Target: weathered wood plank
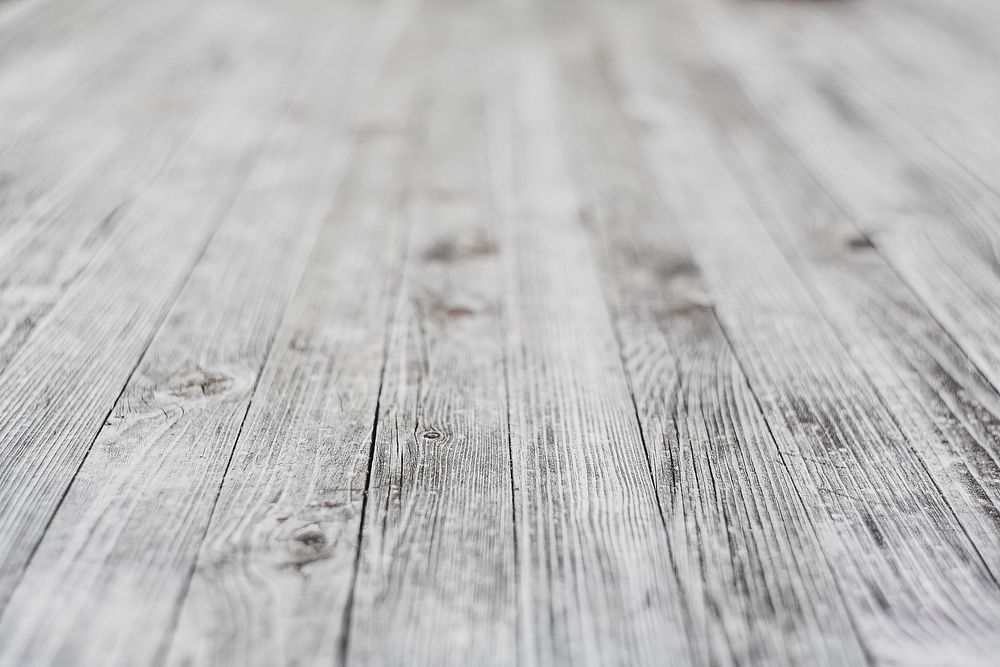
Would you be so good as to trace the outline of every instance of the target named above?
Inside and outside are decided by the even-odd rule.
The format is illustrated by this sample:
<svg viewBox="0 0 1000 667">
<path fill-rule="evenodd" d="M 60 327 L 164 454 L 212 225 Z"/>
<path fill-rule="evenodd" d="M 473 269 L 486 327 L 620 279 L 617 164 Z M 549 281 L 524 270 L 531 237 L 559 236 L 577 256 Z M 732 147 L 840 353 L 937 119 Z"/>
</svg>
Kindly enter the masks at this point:
<svg viewBox="0 0 1000 667">
<path fill-rule="evenodd" d="M 521 660 L 527 664 L 656 664 L 668 655 L 685 662 L 689 651 L 677 574 L 617 344 L 587 236 L 577 223 L 578 204 L 558 137 L 559 118 L 552 94 L 553 65 L 532 30 L 534 17 L 511 12 L 504 21 L 515 34 L 489 70 L 490 154 L 503 260 L 511 437 L 518 549 Z"/>
<path fill-rule="evenodd" d="M 485 36 L 481 12 L 449 8 L 447 28 L 435 34 L 437 85 L 419 188 L 414 205 L 412 236 L 390 339 L 369 481 L 358 576 L 353 593 L 348 663 L 371 665 L 510 665 L 516 660 L 515 545 L 504 367 L 504 333 L 501 315 L 502 290 L 486 159 L 484 101 L 477 76 L 477 50 Z"/>
<path fill-rule="evenodd" d="M 933 51 L 916 50 L 911 62 L 902 62 L 902 51 L 914 51 L 915 37 L 891 24 L 896 15 L 876 16 L 876 26 L 883 26 L 883 44 L 871 33 L 853 38 L 855 45 L 849 57 L 840 58 L 827 69 L 831 85 L 836 85 L 846 105 L 857 116 L 857 132 L 866 134 L 863 146 L 867 151 L 893 154 L 895 171 L 906 176 L 895 195 L 903 212 L 884 221 L 865 214 L 862 225 L 877 237 L 877 246 L 994 385 L 1000 387 L 1000 360 L 996 330 L 1000 323 L 1000 282 L 995 269 L 1000 241 L 995 222 L 1000 206 L 1000 191 L 990 177 L 1000 166 L 1000 126 L 996 121 L 1000 98 L 995 91 L 995 64 L 963 56 L 963 50 L 932 41 Z M 830 179 L 830 187 L 863 203 L 867 193 L 840 177 Z"/>
<path fill-rule="evenodd" d="M 86 87 L 93 76 L 99 74 L 105 65 L 124 62 L 142 52 L 157 35 L 171 30 L 176 25 L 190 20 L 190 6 L 186 0 L 170 3 L 140 1 L 122 3 L 122 10 L 89 25 L 78 26 L 56 39 L 44 39 L 38 44 L 15 42 L 7 54 L 0 47 L 0 129 L 0 144 L 35 124 L 48 109 L 79 88 Z"/>
<path fill-rule="evenodd" d="M 758 92 L 764 82 L 778 95 L 786 83 L 793 82 L 790 94 L 792 104 L 813 116 L 818 112 L 807 107 L 814 102 L 838 123 L 829 129 L 830 119 L 815 125 L 813 139 L 822 134 L 843 136 L 847 147 L 866 158 L 854 178 L 860 182 L 876 165 L 887 170 L 868 189 L 866 197 L 876 195 L 875 185 L 882 188 L 881 210 L 861 211 L 867 218 L 880 213 L 921 211 L 955 218 L 949 227 L 966 228 L 996 243 L 996 229 L 982 221 L 976 229 L 977 217 L 995 213 L 998 189 L 988 176 L 1000 165 L 1000 128 L 996 115 L 1000 100 L 995 84 L 996 64 L 971 55 L 904 13 L 889 7 L 862 3 L 845 12 L 824 12 L 815 7 L 776 16 L 752 11 L 725 11 L 711 24 L 726 34 L 730 56 L 740 51 L 754 66 L 747 82 Z M 984 250 L 973 243 L 968 250 L 977 254 Z M 791 125 L 803 128 L 804 118 Z"/>
<path fill-rule="evenodd" d="M 168 655 L 167 664 L 265 665 L 341 661 L 367 479 L 388 334 L 388 324 L 398 292 L 398 273 L 407 239 L 412 171 L 422 134 L 422 68 L 429 45 L 417 36 L 406 38 L 373 102 L 355 122 L 356 153 L 333 212 L 321 229 L 301 283 L 279 328 L 226 476 Z M 406 1 L 388 3 L 381 29 L 388 37 L 406 28 L 414 7 Z"/>
<path fill-rule="evenodd" d="M 793 39 L 784 49 L 776 49 L 774 40 L 756 37 L 756 31 L 742 31 L 717 8 L 710 22 L 714 44 L 737 73 L 753 99 L 777 123 L 812 171 L 885 258 L 904 279 L 994 386 L 1000 386 L 1000 360 L 996 330 L 1000 329 L 1000 282 L 994 269 L 1000 240 L 995 223 L 1000 200 L 987 176 L 1000 166 L 1000 143 L 994 135 L 976 131 L 977 123 L 987 122 L 985 109 L 978 112 L 961 97 L 947 105 L 925 103 L 943 78 L 930 76 L 923 56 L 910 65 L 918 71 L 903 86 L 863 41 L 849 35 L 851 57 L 840 56 L 832 63 L 821 63 Z M 803 22 L 801 32 L 821 44 L 828 42 L 825 31 Z M 950 111 L 951 106 L 965 110 L 965 115 Z M 922 89 L 917 83 L 922 77 L 927 81 Z M 758 32 L 769 34 L 764 23 Z"/>
<path fill-rule="evenodd" d="M 690 107 L 691 94 L 678 71 L 685 51 L 700 49 L 681 12 L 657 15 L 651 8 L 629 24 L 631 40 L 619 44 L 667 44 L 678 63 L 660 57 L 632 67 L 622 75 L 624 89 L 638 92 L 625 108 L 642 109 L 640 132 L 661 193 L 691 243 L 724 327 L 825 546 L 839 573 L 870 650 L 877 659 L 908 661 L 921 654 L 933 660 L 985 661 L 996 647 L 978 628 L 989 627 L 1000 610 L 1000 591 L 981 558 L 864 373 L 826 323 L 807 290 L 762 227 L 704 135 L 701 115 Z M 660 34 L 644 33 L 640 26 L 673 27 L 675 39 L 665 42 Z M 670 169 L 675 164 L 688 165 L 684 170 Z"/>
<path fill-rule="evenodd" d="M 0 455 L 6 464 L 0 470 L 0 601 L 5 604 L 51 517 L 129 376 L 242 184 L 250 163 L 283 113 L 300 78 L 287 76 L 288 62 L 278 53 L 261 59 L 259 67 L 225 98 L 226 103 L 202 122 L 180 156 L 129 209 L 127 229 L 104 246 L 11 361 L 0 378 L 0 411 L 8 417 L 0 426 Z M 293 53 L 300 45 L 290 43 Z"/>
<path fill-rule="evenodd" d="M 689 640 L 699 648 L 697 664 L 864 664 L 868 658 L 839 586 L 838 575 L 830 566 L 790 474 L 719 323 L 689 247 L 675 226 L 662 224 L 670 216 L 657 196 L 631 130 L 621 117 L 597 43 L 588 29 L 567 33 L 561 18 L 549 42 L 559 45 L 562 110 L 569 121 L 564 140 L 584 207 L 581 213 L 599 252 L 636 409 L 649 450 L 661 507 L 668 523 L 689 619 Z"/>
<path fill-rule="evenodd" d="M 871 242 L 843 211 L 848 207 L 829 197 L 740 92 L 737 82 L 703 64 L 702 81 L 711 80 L 704 111 L 715 115 L 742 168 L 743 178 L 755 191 L 763 219 L 814 287 L 815 296 L 827 312 L 827 317 L 889 405 L 908 441 L 924 462 L 994 573 L 1000 572 L 1000 533 L 997 529 L 1000 495 L 1000 395 L 955 341 L 877 253 L 872 252 Z M 970 307 L 960 323 L 949 317 L 960 343 L 978 335 L 969 320 L 983 321 L 995 308 L 969 303 L 968 284 L 1000 286 L 995 276 L 984 276 L 966 248 L 944 229 L 933 246 L 917 243 L 926 273 L 911 270 L 902 272 L 932 304 L 953 300 Z M 875 234 L 876 247 L 893 259 L 913 248 L 912 234 L 900 230 L 894 235 Z M 987 373 L 996 366 L 986 363 Z M 950 279 L 937 279 L 944 272 Z"/>
<path fill-rule="evenodd" d="M 119 231 L 127 209 L 145 186 L 171 163 L 204 117 L 212 113 L 232 86 L 259 67 L 253 49 L 273 49 L 288 38 L 261 15 L 247 19 L 251 4 L 241 3 L 243 7 L 218 5 L 209 16 L 195 15 L 187 25 L 150 44 L 154 53 L 119 67 L 110 67 L 100 82 L 67 98 L 67 104 L 0 151 L 7 177 L 5 196 L 0 204 L 0 361 L 0 369 L 4 368 L 33 330 L 101 247 Z"/>
<path fill-rule="evenodd" d="M 1000 396 L 938 322 L 880 256 L 843 211 L 843 207 L 829 196 L 739 92 L 737 83 L 717 73 L 705 109 L 710 114 L 713 106 L 721 128 L 737 154 L 732 158 L 742 164 L 742 177 L 755 191 L 762 218 L 805 278 L 812 283 L 815 296 L 830 321 L 892 410 L 908 441 L 924 462 L 993 571 L 1000 573 L 1000 535 L 998 531 L 1000 462 Z"/>
<path fill-rule="evenodd" d="M 336 120 L 347 102 L 361 98 L 383 43 L 368 39 L 370 12 L 355 13 L 341 7 L 332 22 L 329 11 L 296 11 L 296 23 L 307 17 L 318 26 L 329 48 L 316 51 L 312 73 L 268 147 L 262 153 L 244 187 L 116 405 L 53 520 L 5 614 L 0 619 L 0 663 L 54 664 L 69 660 L 77 664 L 147 664 L 153 662 L 169 635 L 228 461 L 269 346 L 324 215 L 330 207 L 351 143 Z M 146 521 L 155 506 L 156 522 Z"/>
<path fill-rule="evenodd" d="M 0 664 L 663 664 L 993 664 L 1000 620 L 1000 331 L 996 170 L 1000 153 L 989 20 L 998 10 L 983 0 L 936 8 L 929 3 L 746 3 L 715 0 L 457 5 L 449 0 L 214 2 L 58 0 L 0 5 L 0 607 Z"/>
</svg>

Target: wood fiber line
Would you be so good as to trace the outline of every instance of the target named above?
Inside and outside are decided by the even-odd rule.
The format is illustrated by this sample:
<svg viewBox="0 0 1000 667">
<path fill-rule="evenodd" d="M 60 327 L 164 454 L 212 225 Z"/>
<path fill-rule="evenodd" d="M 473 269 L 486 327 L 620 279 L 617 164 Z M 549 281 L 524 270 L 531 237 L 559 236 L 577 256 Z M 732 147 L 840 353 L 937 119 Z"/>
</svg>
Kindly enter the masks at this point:
<svg viewBox="0 0 1000 667">
<path fill-rule="evenodd" d="M 632 56 L 618 65 L 619 84 L 627 94 L 622 108 L 630 109 L 663 197 L 690 241 L 724 327 L 833 564 L 840 575 L 867 644 L 877 660 L 911 660 L 919 654 L 981 663 L 995 650 L 990 633 L 982 634 L 1000 610 L 1000 591 L 982 559 L 865 374 L 824 321 L 811 296 L 774 245 L 724 166 L 718 161 L 683 77 L 683 50 L 690 47 L 682 14 L 646 11 L 628 23 L 629 40 L 615 40 L 622 50 L 652 41 L 652 33 L 644 33 L 637 24 L 678 30 L 673 57 Z"/>
<path fill-rule="evenodd" d="M 153 660 L 173 626 L 176 608 L 186 586 L 229 458 L 270 343 L 321 223 L 331 204 L 351 141 L 338 118 L 348 100 L 362 99 L 384 44 L 368 28 L 371 16 L 339 10 L 336 24 L 321 31 L 328 48 L 316 51 L 310 79 L 293 102 L 295 113 L 286 117 L 257 161 L 248 180 L 123 393 L 48 530 L 0 624 L 0 662 L 46 664 L 69 660 L 84 664 L 147 664 Z M 311 20 L 328 27 L 329 13 L 310 11 Z M 155 507 L 156 522 L 145 521 Z M 60 641 L 51 640 L 55 627 Z"/>
<path fill-rule="evenodd" d="M 842 210 L 846 208 L 826 194 L 798 162 L 764 118 L 758 116 L 735 82 L 719 72 L 711 76 L 704 72 L 701 79 L 713 81 L 706 111 L 713 105 L 721 127 L 756 195 L 763 217 L 791 256 L 798 256 L 799 271 L 809 276 L 829 319 L 889 405 L 912 447 L 918 452 L 994 573 L 1000 572 L 1000 535 L 996 521 L 1000 513 L 1000 446 L 1000 397 L 988 379 L 998 367 L 983 354 L 973 354 L 973 359 L 985 369 L 986 375 L 966 355 L 963 347 L 977 351 L 991 346 L 974 332 L 989 331 L 988 314 L 996 310 L 981 291 L 997 283 L 996 276 L 986 274 L 971 257 L 971 247 L 963 249 L 944 224 L 935 244 L 916 244 L 920 267 L 901 261 L 914 247 L 910 233 L 864 235 Z M 946 300 L 963 313 L 962 320 L 943 318 L 951 327 L 942 327 L 934 316 Z M 891 261 L 892 269 L 872 250 L 871 243 Z M 933 308 L 927 310 L 917 297 L 927 300 Z M 915 287 L 915 295 L 896 273 Z M 970 293 L 970 283 L 982 286 Z"/>
<path fill-rule="evenodd" d="M 509 665 L 515 660 L 515 558 L 501 315 L 502 285 L 497 254 L 505 251 L 497 243 L 490 205 L 483 101 L 474 53 L 484 34 L 479 11 L 450 9 L 446 31 L 437 32 L 438 51 L 433 66 L 438 78 L 419 185 L 412 211 L 412 236 L 389 342 L 362 537 L 360 566 L 353 603 L 348 663 L 369 665 Z"/>
<path fill-rule="evenodd" d="M 154 0 L 0 0 L 0 665 L 618 665 L 993 665 L 1000 650 L 1000 208 L 996 8 L 987 1 L 745 2 L 738 0 L 538 0 L 474 4 L 443 0 L 229 0 L 165 3 Z"/>
<path fill-rule="evenodd" d="M 238 191 L 253 159 L 288 106 L 288 96 L 296 89 L 299 79 L 287 76 L 287 63 L 279 52 L 272 54 L 202 122 L 178 159 L 147 188 L 126 215 L 142 224 L 121 223 L 128 232 L 119 234 L 100 251 L 15 356 L 0 377 L 0 411 L 7 419 L 0 426 L 0 455 L 6 463 L 0 471 L 0 602 L 5 604 L 26 563 L 114 403 Z M 301 46 L 291 35 L 287 45 L 293 53 Z"/>
<path fill-rule="evenodd" d="M 530 34 L 534 15 L 511 13 L 491 24 L 514 33 L 487 69 L 490 151 L 503 261 L 512 448 L 518 542 L 520 660 L 526 664 L 657 664 L 666 654 L 684 663 L 689 653 L 682 603 L 671 553 L 613 329 L 587 237 L 577 222 L 578 203 L 558 138 L 559 117 L 551 92 L 555 72 L 537 37 Z"/>
<path fill-rule="evenodd" d="M 262 15 L 248 19 L 249 4 L 242 11 L 222 12 L 221 6 L 208 17 L 196 17 L 180 32 L 165 34 L 152 60 L 137 59 L 119 71 L 111 67 L 107 79 L 45 123 L 23 135 L 0 152 L 8 175 L 7 192 L 0 207 L 0 367 L 4 368 L 30 334 L 102 246 L 113 241 L 130 206 L 152 180 L 162 173 L 190 139 L 200 121 L 221 103 L 228 90 L 260 65 L 254 50 L 272 50 L 288 37 Z"/>
<path fill-rule="evenodd" d="M 795 28 L 814 45 L 808 48 L 803 38 L 785 40 L 781 48 L 759 48 L 782 61 L 797 63 L 791 72 L 787 65 L 768 69 L 774 76 L 794 76 L 805 102 L 812 96 L 838 111 L 831 117 L 841 125 L 835 129 L 867 158 L 855 180 L 862 181 L 873 163 L 885 169 L 881 207 L 896 215 L 882 226 L 900 227 L 906 217 L 920 211 L 930 218 L 942 219 L 937 226 L 968 245 L 967 253 L 995 262 L 998 237 L 994 222 L 999 191 L 989 176 L 1000 163 L 1000 127 L 995 119 L 1000 97 L 994 90 L 995 66 L 938 37 L 936 33 L 904 20 L 897 11 L 857 11 L 839 18 L 818 12 L 803 14 Z M 813 51 L 830 43 L 829 32 L 849 34 L 833 59 L 819 59 Z M 762 19 L 754 32 L 767 36 L 777 29 Z M 879 210 L 861 210 L 866 224 L 875 224 Z M 869 206 L 875 191 L 870 187 L 858 204 Z"/>
<path fill-rule="evenodd" d="M 668 217 L 603 76 L 598 47 L 587 30 L 560 30 L 547 39 L 558 46 L 562 68 L 559 76 L 563 113 L 571 119 L 564 141 L 582 203 L 581 222 L 592 235 L 600 255 L 637 412 L 648 445 L 662 511 L 667 521 L 689 617 L 689 639 L 696 646 L 699 664 L 862 664 L 867 657 L 833 571 L 795 488 L 795 484 L 713 312 L 712 303 L 684 237 L 662 223 Z"/>
<path fill-rule="evenodd" d="M 254 665 L 340 663 L 371 449 L 388 335 L 387 325 L 398 294 L 398 272 L 408 237 L 409 201 L 423 130 L 424 65 L 433 43 L 418 31 L 405 39 L 375 94 L 351 127 L 357 148 L 332 214 L 324 221 L 301 282 L 278 331 L 226 475 L 168 655 L 167 663 Z M 407 26 L 415 6 L 408 2 L 387 3 L 383 29 L 393 34 Z"/>
<path fill-rule="evenodd" d="M 145 49 L 157 35 L 189 20 L 192 12 L 188 0 L 172 3 L 160 3 L 138 0 L 127 4 L 123 11 L 114 15 L 113 20 L 99 22 L 90 28 L 72 32 L 64 39 L 45 45 L 35 53 L 29 49 L 12 53 L 0 65 L 0 146 L 45 119 L 49 111 L 63 100 L 89 85 L 92 78 L 99 75 L 108 66 L 120 67 Z"/>
<path fill-rule="evenodd" d="M 776 53 L 766 40 L 751 41 L 755 33 L 746 31 L 739 40 L 733 39 L 732 21 L 719 17 L 708 23 L 716 28 L 716 41 L 754 100 L 775 120 L 808 165 L 887 260 L 915 292 L 994 386 L 1000 386 L 1000 356 L 997 352 L 1000 284 L 995 270 L 1000 242 L 995 223 L 1000 200 L 988 177 L 1000 164 L 1000 143 L 995 136 L 972 131 L 979 123 L 996 124 L 983 106 L 978 112 L 960 94 L 946 107 L 924 103 L 942 83 L 941 75 L 919 84 L 920 73 L 927 74 L 926 57 L 913 62 L 917 77 L 904 86 L 882 72 L 885 66 L 864 42 L 852 37 L 850 53 L 869 53 L 819 67 L 803 48 L 793 44 L 784 52 Z M 801 81 L 822 78 L 826 97 L 837 95 L 839 111 L 835 113 L 819 91 Z M 804 24 L 801 31 L 824 44 L 821 32 Z M 787 62 L 804 62 L 797 73 Z M 966 150 L 948 156 L 954 145 Z M 886 31 L 887 41 L 892 42 L 895 31 Z M 964 116 L 947 108 L 966 109 Z M 902 102 L 887 102 L 896 95 Z"/>
<path fill-rule="evenodd" d="M 755 192 L 762 218 L 811 285 L 828 318 L 888 404 L 907 438 L 938 483 L 993 571 L 997 572 L 1000 547 L 997 525 L 1000 472 L 997 468 L 1000 401 L 996 391 L 903 282 L 871 247 L 871 243 L 842 212 L 842 207 L 830 198 L 741 94 L 736 82 L 717 72 L 705 109 L 714 106 L 720 126 L 732 148 L 734 161 L 742 163 L 743 177 Z"/>
</svg>

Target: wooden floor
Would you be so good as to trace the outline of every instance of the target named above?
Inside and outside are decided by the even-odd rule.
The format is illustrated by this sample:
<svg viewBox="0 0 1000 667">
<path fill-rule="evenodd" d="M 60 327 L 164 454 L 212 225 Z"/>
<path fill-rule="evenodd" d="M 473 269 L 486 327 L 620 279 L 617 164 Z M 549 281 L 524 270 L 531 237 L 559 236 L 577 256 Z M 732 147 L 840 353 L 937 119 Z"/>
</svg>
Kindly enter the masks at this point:
<svg viewBox="0 0 1000 667">
<path fill-rule="evenodd" d="M 200 665 L 998 665 L 1000 636 L 1000 3 L 980 0 L 3 0 L 0 24 L 0 666 Z"/>
</svg>

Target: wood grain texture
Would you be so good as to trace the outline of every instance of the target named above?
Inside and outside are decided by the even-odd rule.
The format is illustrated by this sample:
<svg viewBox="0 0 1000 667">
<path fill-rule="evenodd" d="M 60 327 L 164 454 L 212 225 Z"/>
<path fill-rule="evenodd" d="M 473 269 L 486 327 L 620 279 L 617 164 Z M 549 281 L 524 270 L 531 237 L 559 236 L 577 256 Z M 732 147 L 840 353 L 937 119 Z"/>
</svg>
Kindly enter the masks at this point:
<svg viewBox="0 0 1000 667">
<path fill-rule="evenodd" d="M 4 66 L 0 66 L 0 120 L 3 126 L 1 137 L 13 136 L 36 123 L 46 110 L 87 83 L 91 77 L 99 74 L 104 66 L 121 67 L 137 54 L 161 31 L 169 31 L 171 26 L 184 21 L 184 11 L 190 7 L 186 2 L 168 3 L 152 3 L 141 0 L 133 3 L 122 3 L 123 11 L 114 13 L 113 20 L 96 21 L 88 29 L 72 31 L 58 39 L 43 39 L 37 50 L 22 43 L 16 44 L 3 60 Z"/>
<path fill-rule="evenodd" d="M 559 142 L 557 109 L 551 96 L 553 65 L 530 32 L 531 16 L 506 19 L 522 36 L 498 51 L 490 72 L 490 156 L 504 257 L 508 375 L 511 396 L 510 423 L 518 546 L 521 660 L 529 664 L 653 664 L 667 654 L 684 661 L 688 652 L 677 573 L 649 469 L 648 456 L 637 421 L 609 314 L 585 234 L 578 224 L 578 203 Z"/>
<path fill-rule="evenodd" d="M 381 388 L 388 324 L 398 290 L 397 267 L 406 246 L 412 173 L 408 166 L 420 150 L 422 93 L 414 70 L 423 63 L 417 43 L 404 42 L 371 104 L 352 126 L 356 152 L 333 211 L 322 226 L 300 284 L 278 331 L 226 475 L 168 656 L 167 664 L 271 665 L 338 661 L 342 654 L 374 428 Z M 406 29 L 414 7 L 408 2 L 387 3 L 378 27 L 384 38 L 395 38 Z"/>
<path fill-rule="evenodd" d="M 870 43 L 877 39 L 899 48 L 900 29 L 886 30 L 865 39 L 850 35 L 848 53 L 822 65 L 796 39 L 780 50 L 755 35 L 775 35 L 776 29 L 766 25 L 735 40 L 733 18 L 721 13 L 711 21 L 718 42 L 729 45 L 719 51 L 736 70 L 754 101 L 766 109 L 805 163 L 864 234 L 923 301 L 925 305 L 994 385 L 1000 382 L 996 335 L 998 284 L 994 269 L 1000 244 L 994 222 L 1000 205 L 994 185 L 983 175 L 995 171 L 1000 148 L 996 135 L 984 129 L 995 125 L 994 114 L 985 113 L 983 105 L 997 96 L 962 93 L 955 87 L 946 98 L 940 91 L 946 78 L 928 57 L 913 58 L 905 67 L 882 56 Z M 798 30 L 821 44 L 830 42 L 823 27 L 802 21 Z M 989 69 L 966 67 L 978 89 L 988 89 Z"/>
<path fill-rule="evenodd" d="M 272 29 L 279 20 L 268 21 L 265 14 L 219 5 L 218 10 L 154 41 L 150 59 L 137 58 L 123 68 L 112 67 L 100 81 L 67 98 L 66 103 L 0 150 L 4 164 L 6 192 L 0 207 L 0 302 L 4 306 L 0 319 L 0 368 L 4 367 L 91 259 L 120 229 L 126 212 L 145 187 L 168 167 L 205 117 L 211 115 L 232 86 L 256 71 L 260 60 L 252 55 L 254 49 L 270 50 L 287 41 L 286 34 Z"/>
<path fill-rule="evenodd" d="M 995 8 L 988 0 L 795 3 L 728 0 L 515 0 L 494 4 L 443 0 L 181 0 L 6 0 L 0 17 L 0 667 L 120 665 L 992 665 L 1000 648 L 1000 290 L 995 172 L 1000 163 Z"/>
<path fill-rule="evenodd" d="M 624 87 L 653 96 L 640 125 L 661 192 L 690 239 L 724 327 L 785 458 L 832 561 L 849 585 L 857 618 L 873 655 L 880 660 L 910 661 L 924 652 L 937 651 L 935 660 L 986 661 L 994 648 L 990 638 L 970 628 L 988 626 L 998 607 L 996 582 L 959 522 L 866 375 L 821 316 L 811 295 L 766 233 L 698 125 L 698 115 L 686 105 L 691 92 L 661 56 L 657 69 L 633 70 Z M 947 571 L 949 584 L 937 592 L 934 605 L 923 599 L 915 607 L 906 601 L 941 579 Z M 683 14 L 671 14 L 656 20 L 643 16 L 644 25 L 682 25 Z M 680 37 L 669 45 L 678 56 L 698 50 Z M 694 167 L 666 178 L 669 164 L 680 162 Z M 690 130 L 684 137 L 668 129 L 680 125 Z M 960 586 L 964 592 L 954 597 L 954 586 Z M 739 246 L 726 240 L 739 237 Z"/>
<path fill-rule="evenodd" d="M 0 625 L 0 662 L 44 663 L 68 660 L 109 664 L 145 664 L 156 656 L 170 632 L 224 473 L 268 348 L 323 217 L 329 209 L 350 143 L 336 119 L 345 101 L 364 94 L 351 85 L 354 61 L 378 58 L 358 43 L 367 32 L 367 17 L 341 11 L 336 15 L 322 14 L 310 39 L 329 43 L 319 62 L 338 64 L 317 69 L 292 101 L 294 108 L 256 162 L 248 180 L 123 393 L 62 503 Z M 52 642 L 53 618 L 59 618 L 61 642 Z M 156 506 L 157 522 L 141 520 Z M 100 600 L 98 617 L 93 620 L 93 600 Z"/>
<path fill-rule="evenodd" d="M 903 233 L 904 220 L 898 220 L 898 229 L 867 236 L 841 201 L 833 199 L 740 92 L 736 80 L 717 74 L 704 102 L 705 113 L 714 113 L 745 179 L 752 185 L 764 221 L 812 285 L 815 296 L 827 312 L 827 317 L 891 407 L 910 444 L 921 457 L 994 573 L 998 572 L 997 490 L 998 472 L 998 396 L 988 380 L 996 367 L 982 350 L 993 349 L 977 332 L 990 330 L 984 321 L 994 309 L 982 302 L 973 308 L 970 299 L 982 300 L 968 288 L 975 283 L 978 291 L 995 289 L 996 277 L 985 275 L 975 257 L 961 226 L 936 225 L 932 240 L 914 241 L 924 234 Z M 977 324 L 950 317 L 937 318 L 942 307 L 976 317 Z"/>
<path fill-rule="evenodd" d="M 840 590 L 837 573 L 831 568 L 789 471 L 714 313 L 713 303 L 684 237 L 666 220 L 671 216 L 657 196 L 632 132 L 622 118 L 601 46 L 591 31 L 580 29 L 549 38 L 560 47 L 563 112 L 575 120 L 565 141 L 583 203 L 582 222 L 592 232 L 602 266 L 637 414 L 648 446 L 661 509 L 667 519 L 688 612 L 689 633 L 701 664 L 861 664 L 867 660 L 866 650 Z"/>
<path fill-rule="evenodd" d="M 0 376 L 0 410 L 11 417 L 0 428 L 0 453 L 6 464 L 0 474 L 0 601 L 6 602 L 36 544 L 126 381 L 243 182 L 248 165 L 272 131 L 288 103 L 282 91 L 297 84 L 285 76 L 286 63 L 277 58 L 267 60 L 210 116 L 202 121 L 183 152 L 129 209 L 123 231 L 99 251 Z"/>
<path fill-rule="evenodd" d="M 503 297 L 494 215 L 490 206 L 484 98 L 477 75 L 477 45 L 485 34 L 482 19 L 471 12 L 453 12 L 436 42 L 435 85 L 425 154 L 421 160 L 419 186 L 412 209 L 412 239 L 404 267 L 400 294 L 393 318 L 368 486 L 359 567 L 352 605 L 348 662 L 356 664 L 509 665 L 516 659 L 515 548 L 501 305 Z"/>
</svg>

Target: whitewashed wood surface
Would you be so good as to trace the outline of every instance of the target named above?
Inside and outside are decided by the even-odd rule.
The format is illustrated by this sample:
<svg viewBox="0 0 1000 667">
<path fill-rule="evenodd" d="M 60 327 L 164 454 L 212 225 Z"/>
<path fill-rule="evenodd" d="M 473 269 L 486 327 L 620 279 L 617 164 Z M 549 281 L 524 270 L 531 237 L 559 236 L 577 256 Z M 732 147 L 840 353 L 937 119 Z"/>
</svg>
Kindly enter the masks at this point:
<svg viewBox="0 0 1000 667">
<path fill-rule="evenodd" d="M 0 666 L 211 665 L 1000 665 L 1000 100 L 1000 8 L 985 0 L 505 0 L 461 3 L 456 0 L 5 0 L 0 3 Z"/>
</svg>

